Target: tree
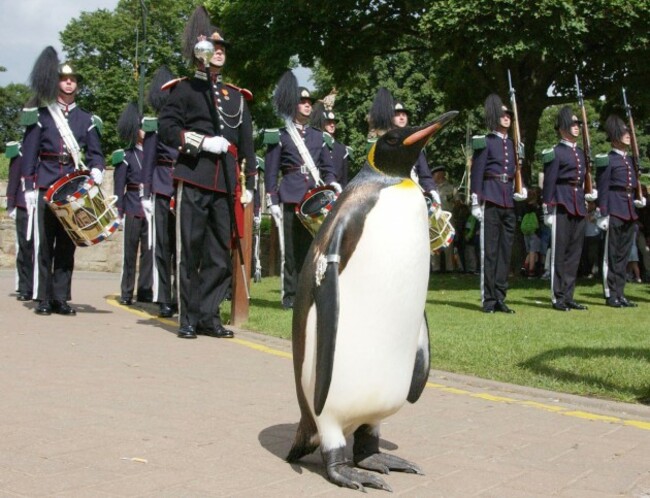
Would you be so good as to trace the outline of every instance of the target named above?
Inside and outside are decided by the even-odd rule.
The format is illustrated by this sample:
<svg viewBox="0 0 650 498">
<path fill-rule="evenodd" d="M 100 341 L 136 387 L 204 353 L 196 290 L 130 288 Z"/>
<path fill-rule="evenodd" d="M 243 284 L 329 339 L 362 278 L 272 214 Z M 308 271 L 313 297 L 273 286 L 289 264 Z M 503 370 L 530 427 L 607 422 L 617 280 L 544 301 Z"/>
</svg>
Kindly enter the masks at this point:
<svg viewBox="0 0 650 498">
<path fill-rule="evenodd" d="M 104 122 L 103 145 L 106 152 L 122 146 L 117 137 L 115 125 L 121 112 L 129 101 L 138 101 L 138 73 L 139 65 L 136 59 L 136 41 L 141 34 L 141 9 L 139 0 L 120 0 L 116 9 L 112 12 L 102 9 L 92 12 L 83 12 L 78 19 L 71 20 L 62 33 L 61 38 L 65 52 L 74 63 L 84 78 L 79 97 L 79 103 L 101 117 Z M 148 38 L 146 47 L 139 47 L 139 56 L 147 61 L 146 85 L 150 82 L 151 76 L 160 65 L 165 64 L 176 74 L 185 75 L 188 70 L 180 54 L 182 30 L 194 6 L 186 3 L 182 4 L 173 0 L 144 0 L 148 10 Z"/>
<path fill-rule="evenodd" d="M 373 68 L 375 56 L 387 59 L 395 53 L 412 53 L 421 56 L 426 73 L 437 74 L 437 90 L 444 94 L 447 106 L 461 110 L 475 109 L 491 91 L 508 98 L 507 69 L 511 69 L 521 116 L 521 130 L 528 149 L 524 172 L 530 176 L 542 112 L 546 107 L 576 101 L 572 89 L 574 73 L 578 72 L 587 98 L 594 99 L 606 94 L 608 105 L 602 108 L 605 115 L 620 99 L 620 85 L 630 86 L 630 100 L 636 103 L 637 123 L 650 112 L 646 87 L 650 77 L 647 66 L 639 62 L 648 59 L 650 44 L 646 21 L 650 15 L 650 4 L 645 0 L 539 0 L 531 3 L 514 0 L 439 0 L 435 2 L 420 0 L 400 0 L 380 2 L 373 0 L 341 0 L 334 9 L 331 2 L 324 0 L 301 1 L 275 0 L 259 4 L 238 0 L 214 0 L 212 4 L 227 33 L 237 33 L 237 42 L 247 50 L 237 69 L 242 79 L 267 94 L 292 55 L 297 55 L 304 66 L 319 61 L 331 74 L 338 87 L 364 85 L 366 72 Z"/>
<path fill-rule="evenodd" d="M 23 128 L 19 123 L 20 112 L 30 97 L 30 90 L 27 86 L 20 84 L 10 84 L 5 87 L 0 87 L 0 100 L 3 104 L 0 108 L 0 146 L 4 152 L 6 142 L 17 141 L 22 140 Z"/>
</svg>

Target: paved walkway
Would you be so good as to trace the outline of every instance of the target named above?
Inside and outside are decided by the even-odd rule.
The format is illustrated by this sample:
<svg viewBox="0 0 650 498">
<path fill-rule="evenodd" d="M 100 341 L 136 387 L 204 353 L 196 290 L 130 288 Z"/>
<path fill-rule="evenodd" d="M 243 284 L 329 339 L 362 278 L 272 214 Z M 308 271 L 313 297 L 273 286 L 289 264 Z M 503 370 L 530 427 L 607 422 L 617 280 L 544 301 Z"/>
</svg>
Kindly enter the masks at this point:
<svg viewBox="0 0 650 498">
<path fill-rule="evenodd" d="M 306 458 L 299 466 L 284 463 L 300 415 L 295 397 L 289 342 L 239 330 L 235 341 L 202 337 L 192 341 L 176 339 L 174 322 L 157 320 L 141 309 L 120 307 L 113 297 L 119 286 L 118 274 L 75 273 L 72 304 L 79 310 L 77 317 L 43 317 L 33 314 L 34 303 L 21 304 L 13 298 L 13 272 L 0 270 L 0 497 L 67 496 L 73 497 L 360 496 L 358 491 L 340 489 L 326 481 L 318 454 Z M 625 496 L 650 498 L 650 408 L 591 400 L 435 372 L 419 403 L 407 406 L 384 423 L 382 447 L 422 466 L 425 477 L 395 473 L 385 477 L 396 495 L 418 497 L 602 497 Z M 368 490 L 370 495 L 389 496 L 385 491 Z"/>
</svg>

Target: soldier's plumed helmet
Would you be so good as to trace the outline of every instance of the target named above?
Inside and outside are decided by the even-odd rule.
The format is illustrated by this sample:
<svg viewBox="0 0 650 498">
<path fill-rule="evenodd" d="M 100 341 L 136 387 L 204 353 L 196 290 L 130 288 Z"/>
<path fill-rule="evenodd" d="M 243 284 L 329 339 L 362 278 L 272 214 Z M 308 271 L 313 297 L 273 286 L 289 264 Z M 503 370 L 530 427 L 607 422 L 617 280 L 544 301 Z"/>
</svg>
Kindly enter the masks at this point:
<svg viewBox="0 0 650 498">
<path fill-rule="evenodd" d="M 148 93 L 148 102 L 157 114 L 160 111 L 166 102 L 169 95 L 169 89 L 163 90 L 161 87 L 166 83 L 173 79 L 173 75 L 167 66 L 163 65 L 157 70 L 152 79 Z"/>
<path fill-rule="evenodd" d="M 629 131 L 624 121 L 618 116 L 611 114 L 607 119 L 604 126 L 608 141 L 613 142 L 620 142 L 622 137 Z"/>
<path fill-rule="evenodd" d="M 512 119 L 513 112 L 504 105 L 500 97 L 496 94 L 490 94 L 486 99 L 484 107 L 485 121 L 486 125 L 489 130 L 496 130 L 499 126 L 499 120 L 504 114 L 508 114 Z"/>
<path fill-rule="evenodd" d="M 70 62 L 65 62 L 60 64 L 59 63 L 58 72 L 59 78 L 64 77 L 74 77 L 79 84 L 82 80 L 82 76 L 75 69 Z"/>
<path fill-rule="evenodd" d="M 298 89 L 298 92 L 300 100 L 307 99 L 313 104 L 315 100 L 314 96 L 313 98 L 310 91 L 305 87 L 300 86 Z"/>
<path fill-rule="evenodd" d="M 226 46 L 230 45 L 224 38 L 222 31 L 218 28 L 212 25 L 208 12 L 204 6 L 199 6 L 194 11 L 186 24 L 183 36 L 183 56 L 189 61 L 197 61 L 194 52 L 194 48 L 200 37 L 204 37 L 215 44 L 220 44 Z"/>
<path fill-rule="evenodd" d="M 404 104 L 403 102 L 399 101 L 395 101 L 394 107 L 394 111 L 395 113 L 399 112 L 403 112 L 410 116 L 411 112 Z"/>
<path fill-rule="evenodd" d="M 117 128 L 118 134 L 121 140 L 130 147 L 133 147 L 137 141 L 142 117 L 139 112 L 137 104 L 132 102 L 128 104 L 119 117 L 117 124 Z"/>
<path fill-rule="evenodd" d="M 395 104 L 391 93 L 386 87 L 380 87 L 377 92 L 371 106 L 368 117 L 369 126 L 371 130 L 386 131 L 394 127 L 393 120 L 395 109 L 394 110 Z"/>
<path fill-rule="evenodd" d="M 35 62 L 30 77 L 30 86 L 39 105 L 46 105 L 56 100 L 59 89 L 59 61 L 57 51 L 52 47 L 48 45 L 41 53 Z"/>
<path fill-rule="evenodd" d="M 303 90 L 307 91 L 305 98 L 311 98 L 309 91 L 305 88 L 298 86 L 297 79 L 291 70 L 287 70 L 280 79 L 274 92 L 273 97 L 273 105 L 278 115 L 284 119 L 294 118 L 296 114 L 298 105 L 300 101 Z"/>
<path fill-rule="evenodd" d="M 323 102 L 317 101 L 312 108 L 312 112 L 310 116 L 310 125 L 315 128 L 322 130 L 324 129 L 325 121 L 325 108 Z"/>
<path fill-rule="evenodd" d="M 556 120 L 555 127 L 556 132 L 560 130 L 569 131 L 573 125 L 574 118 L 574 113 L 570 106 L 563 106 L 558 113 Z M 582 122 L 578 120 L 578 124 L 582 124 Z"/>
</svg>

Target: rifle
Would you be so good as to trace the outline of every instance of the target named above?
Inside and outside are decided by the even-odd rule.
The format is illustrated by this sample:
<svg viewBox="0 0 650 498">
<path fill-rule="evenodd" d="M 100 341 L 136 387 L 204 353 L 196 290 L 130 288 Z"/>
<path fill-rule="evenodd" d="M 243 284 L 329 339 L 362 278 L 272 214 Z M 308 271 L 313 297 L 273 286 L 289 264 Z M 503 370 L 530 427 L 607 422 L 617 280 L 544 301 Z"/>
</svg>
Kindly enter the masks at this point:
<svg viewBox="0 0 650 498">
<path fill-rule="evenodd" d="M 637 178 L 637 182 L 635 196 L 635 200 L 642 200 L 643 196 L 640 179 L 640 156 L 638 147 L 638 143 L 636 139 L 635 128 L 630 105 L 628 103 L 624 86 L 622 90 L 624 105 L 629 124 L 628 123 L 631 141 L 632 162 Z"/>
<path fill-rule="evenodd" d="M 465 200 L 465 204 L 469 206 L 471 203 L 471 179 L 472 151 L 472 141 L 470 123 L 469 115 L 468 117 L 466 132 L 466 138 L 464 154 L 465 154 L 465 175 L 466 179 Z"/>
<path fill-rule="evenodd" d="M 583 142 L 583 147 L 586 163 L 586 168 L 584 184 L 584 190 L 585 194 L 591 194 L 593 189 L 592 178 L 592 173 L 593 163 L 591 155 L 591 147 L 590 142 L 589 129 L 583 95 L 579 83 L 578 76 L 575 74 L 575 80 L 578 103 L 581 110 L 582 126 L 581 126 Z"/>
<path fill-rule="evenodd" d="M 521 161 L 524 157 L 524 145 L 521 141 L 519 126 L 518 114 L 515 94 L 515 90 L 512 83 L 510 70 L 508 68 L 508 77 L 510 100 L 513 113 L 513 134 L 515 167 L 514 184 L 514 192 L 518 194 L 522 193 Z"/>
</svg>

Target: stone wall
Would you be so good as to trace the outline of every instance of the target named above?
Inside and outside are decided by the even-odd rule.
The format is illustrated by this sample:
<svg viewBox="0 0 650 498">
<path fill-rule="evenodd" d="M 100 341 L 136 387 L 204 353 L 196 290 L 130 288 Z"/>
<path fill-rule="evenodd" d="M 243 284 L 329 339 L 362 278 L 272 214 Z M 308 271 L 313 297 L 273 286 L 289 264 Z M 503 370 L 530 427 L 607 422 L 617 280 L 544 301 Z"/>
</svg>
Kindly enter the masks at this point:
<svg viewBox="0 0 650 498">
<path fill-rule="evenodd" d="M 75 255 L 75 270 L 117 272 L 121 271 L 122 259 L 122 230 L 121 228 L 108 239 L 94 246 L 77 248 Z M 0 216 L 0 268 L 13 268 L 15 264 L 16 242 L 15 223 L 7 215 L 6 211 L 2 210 Z M 106 172 L 102 190 L 106 196 L 113 193 L 113 178 L 112 169 Z M 6 181 L 0 181 L 0 206 L 6 209 Z"/>
</svg>

